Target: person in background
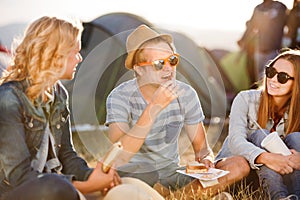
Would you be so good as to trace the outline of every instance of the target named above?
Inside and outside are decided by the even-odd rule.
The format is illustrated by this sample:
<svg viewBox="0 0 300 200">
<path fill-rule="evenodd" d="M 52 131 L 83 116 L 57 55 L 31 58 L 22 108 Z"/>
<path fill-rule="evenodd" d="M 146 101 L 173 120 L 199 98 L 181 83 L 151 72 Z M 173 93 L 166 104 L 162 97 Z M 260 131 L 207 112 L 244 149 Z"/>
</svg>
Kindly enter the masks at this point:
<svg viewBox="0 0 300 200">
<path fill-rule="evenodd" d="M 299 0 L 294 0 L 293 8 L 290 11 L 288 15 L 288 16 L 285 29 L 285 33 L 283 41 L 283 47 L 287 47 L 292 49 L 297 48 L 299 49 L 300 47 L 300 5 Z"/>
<path fill-rule="evenodd" d="M 257 5 L 254 10 L 252 16 L 250 20 L 246 22 L 246 29 L 238 43 L 241 49 L 247 52 L 247 69 L 248 67 L 250 77 L 252 82 L 255 82 L 259 80 L 263 77 L 264 67 L 268 61 L 274 58 L 277 54 L 281 47 L 283 36 L 283 30 L 286 22 L 287 14 L 287 7 L 282 3 L 278 1 L 268 0 L 264 0 L 261 4 Z"/>
<path fill-rule="evenodd" d="M 230 164 L 241 157 L 247 160 L 252 169 L 256 170 L 260 183 L 272 200 L 285 199 L 296 199 L 300 197 L 300 173 L 299 169 L 300 153 L 300 115 L 298 106 L 300 102 L 300 51 L 296 50 L 287 49 L 274 58 L 265 68 L 265 75 L 263 87 L 257 90 L 248 90 L 240 92 L 234 100 L 231 109 L 229 125 L 229 133 L 220 151 L 216 157 L 216 168 Z M 280 154 L 269 152 L 261 146 L 262 140 L 270 133 L 276 131 L 293 154 L 285 156 Z"/>
<path fill-rule="evenodd" d="M 86 162 L 78 156 L 73 147 L 70 126 L 70 115 L 68 105 L 68 94 L 60 80 L 65 79 L 73 79 L 77 65 L 83 60 L 80 54 L 81 42 L 82 24 L 76 21 L 70 21 L 46 16 L 38 19 L 31 23 L 26 30 L 22 41 L 16 49 L 13 60 L 13 64 L 4 72 L 0 80 L 0 184 L 0 200 L 32 200 L 36 199 L 53 200 L 69 200 L 86 199 L 83 195 L 100 191 L 106 194 L 106 199 L 120 199 L 120 194 L 126 199 L 148 199 L 153 196 L 157 199 L 163 199 L 158 193 L 147 185 L 136 179 L 120 185 L 121 181 L 116 171 L 112 168 L 105 174 L 102 169 L 102 163 L 98 162 L 95 168 L 89 168 Z M 162 88 L 157 94 L 160 104 L 169 99 L 171 93 Z"/>
<path fill-rule="evenodd" d="M 183 128 L 186 132 L 189 138 L 193 148 L 195 161 L 203 163 L 208 167 L 214 167 L 213 161 L 214 157 L 213 153 L 207 141 L 206 132 L 203 124 L 204 116 L 199 99 L 195 90 L 191 86 L 180 81 L 176 80 L 176 68 L 180 59 L 180 55 L 176 53 L 172 36 L 167 34 L 161 34 L 145 25 L 142 25 L 138 27 L 128 36 L 126 46 L 128 54 L 125 63 L 126 68 L 134 72 L 135 78 L 125 82 L 116 87 L 109 95 L 107 99 L 107 115 L 106 124 L 109 128 L 109 137 L 112 142 L 121 141 L 124 145 L 124 149 L 128 152 L 125 156 L 122 165 L 117 169 L 120 176 L 126 176 L 138 178 L 146 182 L 152 186 L 157 183 L 173 191 L 177 189 L 185 189 L 185 193 L 196 191 L 201 187 L 199 180 L 190 177 L 176 172 L 177 169 L 184 169 L 179 167 L 179 160 L 178 141 L 179 135 Z M 161 112 L 157 113 L 151 104 L 151 99 L 155 98 L 154 94 L 162 85 L 166 85 L 172 88 L 177 88 L 176 97 L 169 105 L 164 106 Z M 147 110 L 152 110 L 153 116 L 151 124 L 146 126 L 141 123 L 142 115 Z M 127 141 L 123 141 L 121 137 L 125 135 L 130 135 Z M 222 185 L 227 178 L 223 178 Z"/>
</svg>

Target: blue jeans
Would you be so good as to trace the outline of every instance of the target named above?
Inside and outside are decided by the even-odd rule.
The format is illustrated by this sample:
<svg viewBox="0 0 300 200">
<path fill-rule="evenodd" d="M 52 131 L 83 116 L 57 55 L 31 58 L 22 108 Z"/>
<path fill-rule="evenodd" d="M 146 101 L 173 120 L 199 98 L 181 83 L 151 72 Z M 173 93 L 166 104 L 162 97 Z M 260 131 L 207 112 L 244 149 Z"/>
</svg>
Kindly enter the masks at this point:
<svg viewBox="0 0 300 200">
<path fill-rule="evenodd" d="M 281 198 L 286 197 L 290 194 L 296 194 L 300 199 L 300 170 L 294 170 L 292 174 L 282 175 L 276 172 L 269 168 L 265 166 L 260 167 L 260 170 L 256 170 L 258 175 L 260 183 L 263 187 L 270 195 L 272 200 L 276 200 Z M 300 153 L 300 132 L 295 132 L 287 135 L 283 140 L 289 149 L 294 149 Z M 260 130 L 255 131 L 257 132 L 252 133 L 248 140 L 257 146 L 261 148 L 261 142 L 266 136 L 266 133 L 269 133 L 269 131 L 265 130 L 265 133 Z"/>
<path fill-rule="evenodd" d="M 15 188 L 11 191 L 3 195 L 0 199 L 7 200 L 33 200 L 37 199 L 44 200 L 79 200 L 79 197 L 77 191 L 70 181 L 64 177 L 53 173 L 45 174 L 37 178 L 32 179 Z"/>
<path fill-rule="evenodd" d="M 144 163 L 143 162 L 139 163 L 128 163 L 119 167 L 118 167 L 117 171 L 120 177 L 131 177 L 139 179 L 143 181 L 152 187 L 158 182 L 159 176 L 159 175 L 155 167 L 148 163 Z"/>
<path fill-rule="evenodd" d="M 173 163 L 172 163 L 164 168 L 160 169 L 155 169 L 155 167 L 148 163 L 144 163 L 140 162 L 142 163 L 128 163 L 118 168 L 118 174 L 122 177 L 131 177 L 139 179 L 145 182 L 152 187 L 153 187 L 154 184 L 159 182 L 161 184 L 167 188 L 173 190 L 183 187 L 194 180 L 194 178 L 181 174 L 176 172 L 177 169 L 186 169 L 184 168 L 180 168 L 177 164 Z M 144 172 L 136 173 L 141 170 L 139 169 L 143 169 Z"/>
</svg>

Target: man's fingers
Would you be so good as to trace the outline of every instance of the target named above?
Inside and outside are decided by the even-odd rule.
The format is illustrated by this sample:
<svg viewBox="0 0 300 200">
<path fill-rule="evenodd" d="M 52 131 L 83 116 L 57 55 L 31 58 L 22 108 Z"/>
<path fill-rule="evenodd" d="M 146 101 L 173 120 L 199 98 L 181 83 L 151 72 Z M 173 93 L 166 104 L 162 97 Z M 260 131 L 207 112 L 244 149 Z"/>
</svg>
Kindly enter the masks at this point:
<svg viewBox="0 0 300 200">
<path fill-rule="evenodd" d="M 175 85 L 173 84 L 174 82 L 170 80 L 168 81 L 167 81 L 161 84 L 161 85 L 163 88 L 167 88 L 171 85 Z"/>
</svg>

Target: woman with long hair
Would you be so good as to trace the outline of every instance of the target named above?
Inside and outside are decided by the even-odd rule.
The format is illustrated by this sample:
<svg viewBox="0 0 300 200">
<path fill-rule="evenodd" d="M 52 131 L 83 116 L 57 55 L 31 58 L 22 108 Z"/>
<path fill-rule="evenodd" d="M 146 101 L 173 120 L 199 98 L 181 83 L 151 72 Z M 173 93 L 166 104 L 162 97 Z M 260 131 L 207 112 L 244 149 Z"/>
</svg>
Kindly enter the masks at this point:
<svg viewBox="0 0 300 200">
<path fill-rule="evenodd" d="M 114 187 L 122 182 L 116 171 L 112 167 L 106 174 L 102 169 L 102 162 L 98 162 L 95 168 L 89 168 L 86 162 L 78 156 L 73 147 L 71 134 L 68 101 L 68 94 L 60 80 L 65 79 L 69 80 L 73 79 L 77 65 L 83 60 L 80 54 L 81 44 L 81 35 L 83 28 L 80 22 L 74 21 L 68 21 L 54 17 L 41 17 L 29 25 L 21 42 L 16 49 L 12 63 L 3 74 L 0 81 L 0 199 L 7 200 L 21 199 L 26 200 L 40 199 L 49 200 L 69 200 L 84 199 L 83 194 L 98 192 L 108 193 L 105 198 L 110 199 L 120 199 L 120 194 L 126 199 L 136 198 L 141 199 L 147 199 L 154 196 L 156 200 L 162 198 L 159 194 L 144 183 L 137 180 L 127 180 L 127 184 L 122 184 L 122 187 Z M 161 90 L 157 93 L 161 104 L 170 101 L 171 92 L 161 86 Z"/>
<path fill-rule="evenodd" d="M 256 170 L 261 184 L 268 193 L 272 199 L 290 199 L 300 197 L 300 173 L 299 169 L 300 149 L 300 114 L 299 110 L 300 96 L 300 50 L 287 49 L 283 51 L 266 66 L 263 87 L 257 90 L 249 90 L 240 92 L 235 98 L 231 109 L 229 125 L 229 134 L 216 158 L 216 168 L 223 166 L 229 165 L 228 161 L 234 162 L 234 158 L 242 158 L 248 161 L 251 168 Z M 269 152 L 261 146 L 262 140 L 269 134 L 275 131 L 280 137 L 291 151 L 291 155 L 286 155 Z"/>
</svg>

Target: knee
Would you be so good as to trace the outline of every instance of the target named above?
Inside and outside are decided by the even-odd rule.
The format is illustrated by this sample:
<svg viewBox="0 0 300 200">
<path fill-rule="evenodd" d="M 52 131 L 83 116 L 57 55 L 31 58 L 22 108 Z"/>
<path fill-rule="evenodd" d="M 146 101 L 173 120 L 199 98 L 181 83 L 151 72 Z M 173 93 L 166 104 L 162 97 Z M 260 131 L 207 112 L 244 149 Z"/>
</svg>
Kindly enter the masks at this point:
<svg viewBox="0 0 300 200">
<path fill-rule="evenodd" d="M 125 184 L 118 185 L 118 186 L 111 189 L 104 198 L 103 200 L 111 200 L 120 199 L 143 200 L 147 200 L 152 199 L 148 194 L 137 186 L 136 185 L 128 184 L 125 183 Z"/>
<path fill-rule="evenodd" d="M 298 150 L 296 151 L 300 151 L 300 146 L 298 142 L 300 139 L 300 132 L 294 132 L 289 134 L 288 134 L 285 139 L 285 143 L 287 144 L 288 148 Z"/>
<path fill-rule="evenodd" d="M 47 195 L 48 197 L 52 197 L 50 199 L 62 200 L 69 199 L 78 199 L 78 194 L 76 188 L 72 185 L 73 184 L 64 177 L 57 174 L 47 174 L 40 177 L 40 182 L 42 187 L 43 185 L 43 191 L 48 194 Z"/>
<path fill-rule="evenodd" d="M 287 140 L 295 140 L 300 139 L 300 132 L 293 132 L 289 134 L 287 134 L 286 139 Z"/>
<path fill-rule="evenodd" d="M 241 172 L 239 173 L 241 177 L 241 178 L 245 177 L 249 175 L 251 169 L 249 164 L 247 160 L 243 157 L 241 156 L 237 156 L 236 158 L 235 165 L 237 169 L 237 171 Z"/>
<path fill-rule="evenodd" d="M 230 171 L 231 174 L 237 179 L 241 179 L 247 176 L 250 172 L 250 166 L 248 162 L 244 157 L 240 156 L 234 156 L 225 159 L 217 163 L 216 168 L 218 168 L 224 170 Z"/>
<path fill-rule="evenodd" d="M 237 178 L 237 179 L 241 179 L 249 175 L 251 169 L 249 164 L 248 162 L 244 157 L 240 156 L 234 156 L 236 157 L 232 157 L 232 159 L 228 161 L 231 162 L 229 171 L 233 171 Z"/>
<path fill-rule="evenodd" d="M 234 156 L 225 159 L 217 163 L 216 168 L 217 168 L 231 172 L 229 174 L 225 176 L 220 178 L 219 180 L 222 185 L 229 185 L 241 180 L 249 175 L 251 170 L 250 171 L 250 166 L 245 158 L 241 156 Z"/>
</svg>

